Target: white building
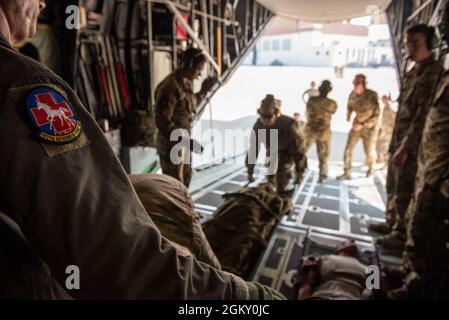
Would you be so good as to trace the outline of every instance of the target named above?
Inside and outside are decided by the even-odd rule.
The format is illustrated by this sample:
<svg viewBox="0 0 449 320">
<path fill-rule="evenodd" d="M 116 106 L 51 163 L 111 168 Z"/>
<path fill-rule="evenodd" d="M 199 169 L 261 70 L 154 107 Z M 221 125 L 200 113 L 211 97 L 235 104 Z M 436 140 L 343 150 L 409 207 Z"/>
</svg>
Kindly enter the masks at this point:
<svg viewBox="0 0 449 320">
<path fill-rule="evenodd" d="M 294 23 L 285 21 L 271 28 L 259 41 L 256 47 L 256 60 L 253 52 L 246 62 L 248 64 L 253 64 L 255 59 L 257 65 L 274 65 L 297 66 L 327 67 L 344 65 L 362 67 L 384 65 L 393 65 L 394 60 L 390 40 L 382 40 L 372 41 L 369 35 L 369 27 L 363 26 L 339 23 L 323 24 L 316 24 L 304 22 Z"/>
</svg>

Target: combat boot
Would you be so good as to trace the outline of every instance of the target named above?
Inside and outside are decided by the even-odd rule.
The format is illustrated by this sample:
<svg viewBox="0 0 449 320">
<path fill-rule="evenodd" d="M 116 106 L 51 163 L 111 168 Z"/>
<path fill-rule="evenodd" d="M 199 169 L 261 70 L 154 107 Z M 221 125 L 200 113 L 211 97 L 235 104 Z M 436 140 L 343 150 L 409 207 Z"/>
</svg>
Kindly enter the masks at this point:
<svg viewBox="0 0 449 320">
<path fill-rule="evenodd" d="M 405 239 L 403 235 L 396 231 L 394 231 L 384 236 L 378 237 L 376 239 L 376 244 L 381 245 L 385 250 L 401 252 L 404 250 L 405 243 Z"/>
<path fill-rule="evenodd" d="M 327 180 L 328 176 L 326 175 L 320 175 L 318 182 L 321 183 L 325 182 Z"/>
<path fill-rule="evenodd" d="M 352 178 L 351 173 L 348 171 L 344 171 L 344 173 L 340 176 L 336 178 L 339 180 L 351 180 Z"/>
<path fill-rule="evenodd" d="M 368 229 L 372 231 L 377 233 L 386 235 L 387 234 L 390 232 L 390 228 L 388 224 L 386 223 L 377 223 L 373 222 L 368 225 Z"/>
</svg>

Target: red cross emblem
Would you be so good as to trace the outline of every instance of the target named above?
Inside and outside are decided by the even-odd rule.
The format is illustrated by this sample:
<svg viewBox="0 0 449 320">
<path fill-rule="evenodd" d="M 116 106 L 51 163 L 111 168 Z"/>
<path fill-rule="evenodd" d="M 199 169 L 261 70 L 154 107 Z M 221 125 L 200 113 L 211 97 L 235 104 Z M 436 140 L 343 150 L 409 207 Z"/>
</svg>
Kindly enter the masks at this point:
<svg viewBox="0 0 449 320">
<path fill-rule="evenodd" d="M 55 135 L 60 136 L 66 135 L 72 133 L 76 127 L 76 120 L 72 119 L 74 116 L 70 106 L 63 100 L 62 102 L 56 102 L 53 96 L 48 92 L 44 93 L 35 94 L 36 107 L 30 110 L 35 118 L 36 123 L 39 127 L 50 124 L 50 128 L 54 133 Z"/>
</svg>

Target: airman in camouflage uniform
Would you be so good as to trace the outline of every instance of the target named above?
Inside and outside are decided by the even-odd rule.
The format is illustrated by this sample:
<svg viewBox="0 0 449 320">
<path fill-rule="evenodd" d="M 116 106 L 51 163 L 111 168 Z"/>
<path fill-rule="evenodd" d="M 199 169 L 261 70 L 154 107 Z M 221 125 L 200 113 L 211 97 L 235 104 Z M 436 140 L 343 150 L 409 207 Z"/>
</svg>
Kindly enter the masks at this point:
<svg viewBox="0 0 449 320">
<path fill-rule="evenodd" d="M 320 178 L 320 182 L 324 181 L 327 177 L 328 173 L 328 160 L 330 152 L 330 146 L 332 137 L 331 128 L 331 122 L 332 116 L 337 110 L 337 104 L 334 100 L 327 98 L 328 93 L 332 90 L 332 84 L 325 79 L 319 88 L 320 95 L 317 97 L 311 97 L 308 101 L 306 108 L 307 108 L 307 124 L 305 130 L 306 151 L 310 148 L 313 143 L 316 143 L 319 160 Z"/>
<path fill-rule="evenodd" d="M 185 159 L 187 153 L 188 164 L 185 160 L 179 164 L 175 164 L 172 160 L 170 155 L 172 148 L 180 141 L 172 141 L 171 135 L 175 129 L 182 129 L 190 136 L 193 122 L 195 118 L 197 108 L 199 103 L 204 96 L 212 87 L 215 83 L 211 79 L 207 79 L 204 83 L 199 93 L 193 93 L 193 81 L 201 75 L 206 63 L 206 58 L 199 49 L 189 48 L 184 55 L 182 68 L 177 70 L 164 79 L 157 88 L 155 94 L 156 105 L 155 106 L 155 118 L 157 127 L 159 131 L 157 142 L 157 148 L 163 173 L 178 179 L 188 187 L 192 176 L 191 157 L 191 150 L 187 150 L 188 146 L 179 148 L 178 155 L 179 159 Z"/>
<path fill-rule="evenodd" d="M 387 219 L 391 220 L 392 230 L 388 235 L 378 238 L 378 243 L 389 249 L 402 250 L 406 237 L 406 212 L 413 194 L 417 169 L 417 158 L 425 120 L 430 107 L 432 97 L 435 92 L 438 80 L 443 70 L 441 63 L 435 61 L 430 50 L 426 46 L 426 36 L 425 32 L 433 33 L 433 29 L 423 25 L 418 25 L 409 30 L 406 38 L 410 45 L 416 46 L 416 43 L 421 43 L 424 58 L 419 60 L 412 53 L 411 57 L 413 61 L 420 61 L 406 75 L 399 101 L 399 108 L 397 113 L 395 126 L 389 151 L 392 156 L 394 167 L 390 164 L 387 185 L 390 185 L 388 196 Z"/>
<path fill-rule="evenodd" d="M 391 140 L 395 123 L 396 113 L 391 106 L 391 101 L 387 96 L 383 96 L 382 100 L 384 104 L 381 126 L 378 134 L 376 147 L 377 155 L 377 163 L 386 163 L 388 159 L 388 150 Z"/>
<path fill-rule="evenodd" d="M 307 167 L 307 161 L 303 136 L 300 131 L 298 123 L 292 118 L 281 114 L 280 109 L 279 101 L 274 99 L 273 95 L 267 95 L 258 111 L 261 117 L 257 121 L 253 127 L 254 139 L 252 139 L 251 144 L 246 161 L 246 165 L 248 169 L 248 180 L 253 182 L 253 175 L 255 164 L 259 151 L 260 144 L 264 143 L 267 150 L 267 156 L 272 161 L 277 158 L 277 170 L 275 174 L 268 174 L 268 180 L 272 185 L 277 187 L 277 191 L 280 195 L 287 191 L 286 189 L 292 177 L 292 173 L 293 167 L 295 167 L 296 177 L 296 183 L 300 185 L 304 171 Z M 272 143 L 270 143 L 270 130 L 277 130 L 278 134 L 278 151 L 276 155 L 270 154 Z M 264 142 L 259 140 L 259 136 L 263 131 L 259 130 L 265 130 Z"/>
<path fill-rule="evenodd" d="M 374 158 L 375 133 L 380 111 L 377 93 L 366 88 L 366 77 L 360 74 L 355 77 L 353 82 L 354 88 L 349 97 L 348 103 L 347 120 L 350 121 L 352 113 L 355 112 L 356 116 L 353 122 L 352 128 L 349 134 L 347 143 L 344 154 L 344 174 L 338 178 L 347 179 L 351 179 L 352 159 L 352 153 L 354 148 L 359 140 L 362 139 L 368 167 L 367 176 L 371 176 L 375 159 Z"/>
<path fill-rule="evenodd" d="M 391 106 L 391 101 L 389 97 L 383 95 L 382 99 L 384 106 L 382 121 L 380 129 L 378 134 L 376 147 L 377 155 L 377 163 L 384 163 L 386 168 L 388 168 L 386 182 L 386 190 L 388 195 L 393 194 L 394 184 L 393 170 L 388 167 L 389 152 L 388 151 L 392 138 L 396 116 L 396 111 Z M 381 234 L 386 234 L 390 232 L 396 221 L 395 218 L 395 214 L 391 214 L 394 209 L 394 200 L 392 197 L 388 197 L 386 208 L 386 216 L 387 223 L 369 223 L 369 229 Z"/>
<path fill-rule="evenodd" d="M 293 114 L 293 119 L 298 122 L 301 133 L 305 134 L 304 133 L 304 132 L 306 124 L 304 120 L 302 120 L 300 113 L 297 113 L 297 112 Z"/>
<path fill-rule="evenodd" d="M 400 289 L 392 292 L 393 297 L 406 293 L 408 298 L 443 299 L 449 299 L 449 75 L 447 71 L 436 93 L 433 105 L 430 109 L 427 117 L 419 151 L 415 190 L 407 212 L 408 225 L 407 230 L 407 238 L 403 262 L 404 270 L 408 272 L 404 280 L 404 286 Z M 415 117 L 414 125 L 420 126 L 421 118 Z"/>
</svg>

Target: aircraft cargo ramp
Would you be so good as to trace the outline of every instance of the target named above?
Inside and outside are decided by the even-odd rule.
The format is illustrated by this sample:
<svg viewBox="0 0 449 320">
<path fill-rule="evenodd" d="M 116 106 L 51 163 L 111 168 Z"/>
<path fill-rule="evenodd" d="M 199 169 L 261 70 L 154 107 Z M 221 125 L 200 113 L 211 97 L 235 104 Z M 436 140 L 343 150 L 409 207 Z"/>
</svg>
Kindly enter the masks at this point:
<svg viewBox="0 0 449 320">
<path fill-rule="evenodd" d="M 302 184 L 296 190 L 292 198 L 294 206 L 290 213 L 284 217 L 274 230 L 266 248 L 259 258 L 253 265 L 250 273 L 246 275 L 246 279 L 260 282 L 281 291 L 285 295 L 290 298 L 294 298 L 295 277 L 300 263 L 301 257 L 305 255 L 319 255 L 333 252 L 337 245 L 345 239 L 353 239 L 358 246 L 364 263 L 368 265 L 379 265 L 380 262 L 392 265 L 399 263 L 399 258 L 379 253 L 373 242 L 373 236 L 378 235 L 368 230 L 368 222 L 385 222 L 384 212 L 385 208 L 385 177 L 381 171 L 377 171 L 374 177 L 366 178 L 364 166 L 360 165 L 354 168 L 352 180 L 342 181 L 331 178 L 324 183 L 318 183 L 318 172 L 314 169 L 306 171 Z M 246 168 L 241 168 L 224 178 L 193 194 L 196 209 L 203 220 L 210 216 L 221 203 L 223 194 L 234 191 L 247 184 Z M 330 162 L 330 177 L 337 177 L 342 171 L 342 163 L 336 162 Z M 263 168 L 258 167 L 256 171 L 256 184 L 265 180 Z M 314 168 L 317 160 L 309 160 L 309 168 Z"/>
</svg>

